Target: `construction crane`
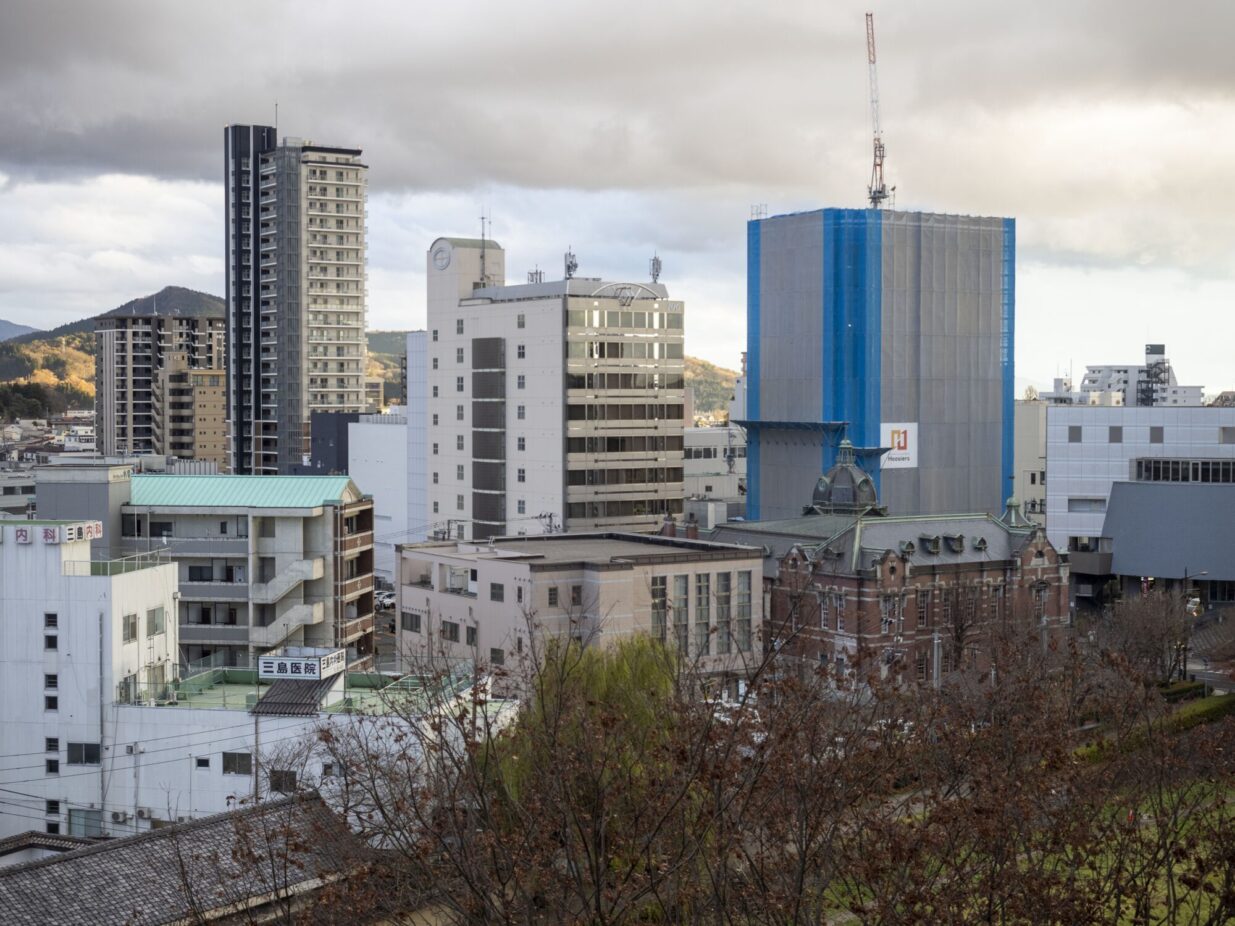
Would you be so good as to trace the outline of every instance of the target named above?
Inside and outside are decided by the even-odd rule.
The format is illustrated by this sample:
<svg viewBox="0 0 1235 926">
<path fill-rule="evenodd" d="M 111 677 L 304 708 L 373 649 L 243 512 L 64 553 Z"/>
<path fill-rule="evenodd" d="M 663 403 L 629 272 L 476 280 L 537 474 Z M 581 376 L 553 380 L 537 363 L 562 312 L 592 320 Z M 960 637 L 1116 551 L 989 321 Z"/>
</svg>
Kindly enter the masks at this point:
<svg viewBox="0 0 1235 926">
<path fill-rule="evenodd" d="M 877 209 L 882 207 L 883 202 L 889 198 L 889 190 L 885 183 L 883 169 L 885 150 L 880 126 L 875 39 L 873 13 L 867 12 L 866 17 L 867 49 L 868 53 L 870 98 L 873 134 L 873 161 L 871 179 L 868 191 L 870 206 Z"/>
</svg>

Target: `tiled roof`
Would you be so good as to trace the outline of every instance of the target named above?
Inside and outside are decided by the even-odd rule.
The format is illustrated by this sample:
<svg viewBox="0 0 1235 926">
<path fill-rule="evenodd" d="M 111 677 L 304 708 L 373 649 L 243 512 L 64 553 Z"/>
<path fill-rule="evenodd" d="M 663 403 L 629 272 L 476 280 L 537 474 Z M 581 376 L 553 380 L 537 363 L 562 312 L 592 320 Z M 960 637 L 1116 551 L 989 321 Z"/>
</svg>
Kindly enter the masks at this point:
<svg viewBox="0 0 1235 926">
<path fill-rule="evenodd" d="M 6 855 L 26 849 L 36 848 L 56 852 L 63 852 L 91 844 L 91 840 L 81 837 L 76 837 L 59 834 L 50 834 L 32 830 L 17 834 L 0 840 L 0 859 Z M 6 864 L 1 860 L 0 865 Z"/>
<path fill-rule="evenodd" d="M 322 697 L 336 681 L 335 676 L 322 679 L 305 680 L 297 679 L 277 679 L 266 690 L 249 713 L 261 715 L 290 716 L 310 716 L 319 712 Z"/>
<path fill-rule="evenodd" d="M 347 498 L 350 486 L 354 496 L 357 492 L 348 476 L 283 476 L 135 474 L 132 479 L 131 505 L 169 507 L 269 508 L 313 508 L 334 500 Z"/>
<path fill-rule="evenodd" d="M 314 792 L 98 844 L 49 858 L 0 869 L 0 919 L 8 926 L 104 926 L 123 923 L 141 926 L 186 921 L 237 902 L 345 872 L 361 859 L 362 849 L 357 840 Z"/>
</svg>

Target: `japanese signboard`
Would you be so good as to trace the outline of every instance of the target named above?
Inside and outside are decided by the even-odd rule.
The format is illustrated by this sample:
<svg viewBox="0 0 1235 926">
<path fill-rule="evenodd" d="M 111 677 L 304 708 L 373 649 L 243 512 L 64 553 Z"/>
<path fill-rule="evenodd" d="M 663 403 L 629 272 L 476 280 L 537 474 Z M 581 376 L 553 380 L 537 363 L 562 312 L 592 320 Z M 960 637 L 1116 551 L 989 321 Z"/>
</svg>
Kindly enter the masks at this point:
<svg viewBox="0 0 1235 926">
<path fill-rule="evenodd" d="M 295 656 L 272 654 L 259 657 L 259 679 L 290 679 L 313 680 L 331 677 L 344 670 L 346 666 L 346 652 L 340 649 L 322 655 L 308 656 Z"/>
</svg>

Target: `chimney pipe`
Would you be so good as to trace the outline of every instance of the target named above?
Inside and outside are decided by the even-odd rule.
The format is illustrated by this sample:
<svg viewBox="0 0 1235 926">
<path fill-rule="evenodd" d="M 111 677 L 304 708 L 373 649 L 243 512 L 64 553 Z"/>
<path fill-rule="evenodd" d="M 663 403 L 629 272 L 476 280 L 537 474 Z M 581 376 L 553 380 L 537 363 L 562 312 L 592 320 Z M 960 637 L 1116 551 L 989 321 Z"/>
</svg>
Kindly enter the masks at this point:
<svg viewBox="0 0 1235 926">
<path fill-rule="evenodd" d="M 676 523 L 671 513 L 666 515 L 660 531 L 660 536 L 672 537 L 676 537 Z"/>
</svg>

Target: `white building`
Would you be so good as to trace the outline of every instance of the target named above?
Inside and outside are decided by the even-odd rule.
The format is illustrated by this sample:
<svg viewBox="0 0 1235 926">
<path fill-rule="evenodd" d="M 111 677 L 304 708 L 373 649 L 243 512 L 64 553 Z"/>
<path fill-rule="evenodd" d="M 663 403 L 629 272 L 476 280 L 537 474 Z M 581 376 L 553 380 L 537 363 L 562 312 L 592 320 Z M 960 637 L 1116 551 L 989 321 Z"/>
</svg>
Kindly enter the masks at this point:
<svg viewBox="0 0 1235 926">
<path fill-rule="evenodd" d="M 395 546 L 408 540 L 408 496 L 410 481 L 408 462 L 408 418 L 401 414 L 360 415 L 359 421 L 348 423 L 348 473 L 351 479 L 373 498 L 374 576 L 393 587 L 395 579 Z"/>
<path fill-rule="evenodd" d="M 1172 406 L 1144 407 L 1099 407 L 1052 405 L 1046 409 L 1047 536 L 1057 549 L 1068 551 L 1079 594 L 1084 595 L 1085 576 L 1102 576 L 1110 573 L 1110 552 L 1100 540 L 1113 483 L 1132 481 L 1235 483 L 1235 408 Z"/>
<path fill-rule="evenodd" d="M 1014 483 L 1011 492 L 1021 502 L 1021 511 L 1030 520 L 1039 525 L 1045 525 L 1046 509 L 1046 421 L 1047 403 L 1040 400 L 1018 400 L 1015 405 L 1014 418 Z"/>
<path fill-rule="evenodd" d="M 744 496 L 746 487 L 746 434 L 738 425 L 714 427 L 690 427 L 683 430 L 684 452 L 683 456 L 684 490 L 687 498 L 739 499 Z"/>
<path fill-rule="evenodd" d="M 428 389 L 428 331 L 413 331 L 407 335 L 406 364 L 406 390 L 407 444 L 406 448 L 407 484 L 406 542 L 414 542 L 426 539 L 431 521 L 427 494 L 428 484 Z"/>
<path fill-rule="evenodd" d="M 440 533 L 463 539 L 558 530 L 652 530 L 665 516 L 682 512 L 682 421 L 684 400 L 683 303 L 671 299 L 661 283 L 616 283 L 580 278 L 504 286 L 504 251 L 493 241 L 440 237 L 428 253 L 429 516 Z"/>
<path fill-rule="evenodd" d="M 763 549 L 658 535 L 595 533 L 498 538 L 484 544 L 448 540 L 407 546 L 400 549 L 399 652 L 410 665 L 439 653 L 500 666 L 531 654 L 532 636 L 572 638 L 596 646 L 644 632 L 672 645 L 709 672 L 742 677 L 761 657 Z"/>
<path fill-rule="evenodd" d="M 183 678 L 177 675 L 178 627 L 173 617 L 179 596 L 177 568 L 161 551 L 114 560 L 91 560 L 90 541 L 104 529 L 100 522 L 0 521 L 0 736 L 0 838 L 30 830 L 92 837 L 133 835 L 167 822 L 182 821 L 233 809 L 241 800 L 262 800 L 306 786 L 328 789 L 333 763 L 316 736 L 320 728 L 356 723 L 360 717 L 409 711 L 407 700 L 424 687 L 401 685 L 381 676 L 347 673 L 343 649 L 290 647 L 260 659 L 253 669 L 211 668 Z M 448 682 L 447 693 L 471 683 L 460 674 Z"/>
<path fill-rule="evenodd" d="M 1087 367 L 1079 389 L 1074 391 L 1071 378 L 1056 379 L 1053 391 L 1040 394 L 1039 398 L 1050 403 L 1113 406 L 1183 406 L 1194 407 L 1203 405 L 1203 386 L 1180 386 L 1165 353 L 1165 344 L 1146 344 L 1144 365 L 1092 365 Z"/>
</svg>

